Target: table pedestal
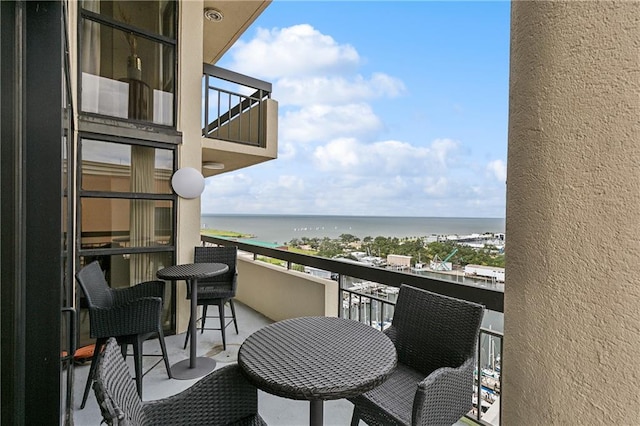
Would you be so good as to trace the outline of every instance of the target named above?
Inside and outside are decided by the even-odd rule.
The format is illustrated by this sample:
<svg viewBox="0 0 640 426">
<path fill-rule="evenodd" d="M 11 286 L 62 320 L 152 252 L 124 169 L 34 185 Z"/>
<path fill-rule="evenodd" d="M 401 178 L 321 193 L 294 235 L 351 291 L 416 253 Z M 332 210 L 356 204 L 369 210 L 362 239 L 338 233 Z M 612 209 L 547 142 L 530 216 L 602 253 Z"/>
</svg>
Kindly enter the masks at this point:
<svg viewBox="0 0 640 426">
<path fill-rule="evenodd" d="M 310 400 L 310 426 L 323 426 L 323 400 Z"/>
<path fill-rule="evenodd" d="M 178 362 L 171 366 L 171 374 L 174 379 L 186 380 L 198 378 L 203 376 L 214 370 L 216 366 L 216 361 L 207 357 L 198 357 L 194 359 L 186 359 Z M 195 362 L 195 366 L 191 368 L 192 361 Z"/>
<path fill-rule="evenodd" d="M 216 366 L 216 361 L 207 357 L 197 357 L 196 353 L 197 345 L 197 330 L 196 326 L 197 310 L 197 279 L 192 279 L 187 282 L 191 289 L 191 311 L 189 327 L 191 340 L 190 345 L 190 358 L 175 363 L 171 368 L 172 377 L 176 379 L 186 380 L 198 378 L 203 376 L 214 370 Z"/>
</svg>

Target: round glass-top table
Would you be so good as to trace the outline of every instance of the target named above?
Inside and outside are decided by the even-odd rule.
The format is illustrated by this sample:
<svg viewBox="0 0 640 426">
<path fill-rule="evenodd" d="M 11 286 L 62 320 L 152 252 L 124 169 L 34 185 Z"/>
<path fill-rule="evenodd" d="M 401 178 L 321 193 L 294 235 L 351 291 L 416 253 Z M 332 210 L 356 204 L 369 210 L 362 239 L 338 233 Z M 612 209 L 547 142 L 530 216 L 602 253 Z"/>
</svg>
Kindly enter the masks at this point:
<svg viewBox="0 0 640 426">
<path fill-rule="evenodd" d="M 189 327 L 191 336 L 190 347 L 190 354 L 189 358 L 175 363 L 171 368 L 171 373 L 173 378 L 186 380 L 201 377 L 215 369 L 216 363 L 213 359 L 206 357 L 197 357 L 196 353 L 197 345 L 197 334 L 195 324 L 197 312 L 197 284 L 199 279 L 204 279 L 213 277 L 227 272 L 229 268 L 228 265 L 221 263 L 193 263 L 170 266 L 160 270 L 156 274 L 159 279 L 174 281 L 183 280 L 191 287 L 191 313 Z"/>
<path fill-rule="evenodd" d="M 353 320 L 333 317 L 302 317 L 276 322 L 253 333 L 241 345 L 238 356 L 238 363 L 249 380 L 262 390 L 285 398 L 310 401 L 310 425 L 321 425 L 323 421 L 323 401 L 357 396 L 383 383 L 396 367 L 397 357 L 394 345 L 386 335 L 370 326 Z"/>
</svg>

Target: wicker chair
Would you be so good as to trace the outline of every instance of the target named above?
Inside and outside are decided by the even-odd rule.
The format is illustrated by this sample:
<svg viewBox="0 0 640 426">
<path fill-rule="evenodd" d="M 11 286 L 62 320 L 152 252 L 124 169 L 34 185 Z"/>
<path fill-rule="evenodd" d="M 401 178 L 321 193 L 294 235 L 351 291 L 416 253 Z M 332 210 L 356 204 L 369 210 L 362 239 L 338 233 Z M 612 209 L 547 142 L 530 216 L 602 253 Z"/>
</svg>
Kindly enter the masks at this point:
<svg viewBox="0 0 640 426">
<path fill-rule="evenodd" d="M 131 287 L 115 289 L 110 288 L 100 267 L 98 261 L 93 261 L 76 273 L 76 278 L 86 297 L 88 305 L 90 321 L 90 336 L 96 339 L 91 365 L 85 388 L 82 402 L 80 408 L 84 408 L 95 373 L 97 359 L 108 338 L 115 337 L 121 346 L 122 355 L 126 356 L 128 344 L 132 345 L 133 349 L 136 387 L 139 395 L 142 395 L 142 368 L 143 342 L 157 333 L 167 374 L 171 377 L 169 362 L 163 334 L 161 315 L 164 293 L 164 281 L 150 281 L 141 283 Z"/>
<path fill-rule="evenodd" d="M 226 337 L 225 330 L 233 321 L 236 333 L 238 333 L 238 328 L 233 300 L 236 294 L 237 284 L 237 247 L 231 246 L 205 247 L 195 246 L 194 263 L 223 263 L 229 266 L 228 272 L 210 279 L 204 279 L 198 280 L 198 293 L 197 304 L 203 307 L 201 317 L 197 319 L 201 325 L 201 334 L 206 330 L 220 330 L 222 335 L 223 349 L 226 350 Z M 219 318 L 220 328 L 205 327 L 205 322 L 207 318 Z M 211 305 L 217 305 L 218 309 L 218 316 L 207 316 L 207 307 Z M 230 317 L 225 315 L 225 306 L 228 302 L 232 314 Z M 188 328 L 185 339 L 184 348 L 186 348 L 189 338 L 189 330 Z M 187 299 L 191 298 L 191 289 L 187 285 Z"/>
<path fill-rule="evenodd" d="M 257 389 L 245 380 L 237 364 L 228 365 L 212 372 L 181 393 L 159 400 L 143 402 L 135 391 L 125 362 L 118 350 L 116 341 L 112 338 L 108 342 L 98 364 L 94 390 L 104 421 L 109 425 L 252 425 L 267 425 L 258 413 Z"/>
<path fill-rule="evenodd" d="M 378 387 L 360 396 L 348 399 L 354 404 L 351 426 L 357 425 L 360 418 L 370 425 L 452 425 L 472 409 L 472 403 L 476 347 L 484 309 L 481 305 L 441 295 L 405 285 L 401 285 L 391 326 L 385 331 L 396 347 L 399 364 L 388 380 Z"/>
</svg>

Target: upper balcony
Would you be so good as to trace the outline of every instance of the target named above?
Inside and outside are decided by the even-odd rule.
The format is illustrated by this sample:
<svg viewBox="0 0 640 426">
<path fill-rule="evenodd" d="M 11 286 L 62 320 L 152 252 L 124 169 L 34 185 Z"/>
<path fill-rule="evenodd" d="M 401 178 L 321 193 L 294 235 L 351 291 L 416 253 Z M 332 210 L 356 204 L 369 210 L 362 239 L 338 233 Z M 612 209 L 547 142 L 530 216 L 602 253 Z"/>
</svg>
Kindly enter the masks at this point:
<svg viewBox="0 0 640 426">
<path fill-rule="evenodd" d="M 205 177 L 240 169 L 277 158 L 277 149 L 278 103 L 271 98 L 271 84 L 266 82 L 209 64 L 203 64 L 203 94 L 202 151 L 203 173 Z"/>
</svg>

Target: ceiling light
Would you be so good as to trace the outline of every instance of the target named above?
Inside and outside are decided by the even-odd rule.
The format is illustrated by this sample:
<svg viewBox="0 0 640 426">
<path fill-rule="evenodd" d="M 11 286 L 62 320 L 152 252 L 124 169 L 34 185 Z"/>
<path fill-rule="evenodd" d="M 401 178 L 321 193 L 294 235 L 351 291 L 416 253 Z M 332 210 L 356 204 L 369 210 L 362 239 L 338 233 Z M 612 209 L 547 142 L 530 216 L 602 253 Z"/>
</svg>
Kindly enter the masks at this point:
<svg viewBox="0 0 640 426">
<path fill-rule="evenodd" d="M 215 162 L 204 162 L 202 166 L 204 168 L 212 170 L 221 170 L 225 167 L 223 163 Z"/>
<path fill-rule="evenodd" d="M 218 22 L 222 21 L 223 17 L 224 17 L 222 12 L 214 8 L 207 8 L 205 9 L 204 10 L 204 17 L 208 20 L 214 22 Z"/>
</svg>

